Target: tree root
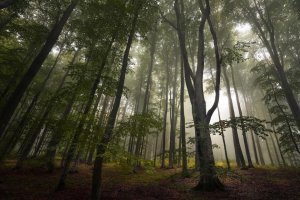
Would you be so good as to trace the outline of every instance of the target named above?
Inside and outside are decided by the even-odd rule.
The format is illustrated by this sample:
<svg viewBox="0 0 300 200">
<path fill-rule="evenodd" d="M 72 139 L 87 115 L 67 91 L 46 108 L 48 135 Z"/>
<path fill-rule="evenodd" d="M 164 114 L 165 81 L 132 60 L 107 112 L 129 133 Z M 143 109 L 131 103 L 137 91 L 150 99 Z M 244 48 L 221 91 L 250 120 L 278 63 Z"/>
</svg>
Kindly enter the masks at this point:
<svg viewBox="0 0 300 200">
<path fill-rule="evenodd" d="M 201 174 L 199 183 L 192 189 L 195 191 L 213 191 L 218 190 L 225 191 L 225 186 L 220 182 L 219 178 L 215 175 L 202 175 Z"/>
</svg>

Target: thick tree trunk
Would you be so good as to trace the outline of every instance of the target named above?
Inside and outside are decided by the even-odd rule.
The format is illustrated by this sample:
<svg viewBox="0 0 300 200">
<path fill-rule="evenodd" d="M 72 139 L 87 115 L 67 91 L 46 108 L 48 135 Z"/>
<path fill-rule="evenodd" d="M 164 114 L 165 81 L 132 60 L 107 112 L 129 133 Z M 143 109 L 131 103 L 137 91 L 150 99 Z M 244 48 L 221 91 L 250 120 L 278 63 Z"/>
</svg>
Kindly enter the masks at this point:
<svg viewBox="0 0 300 200">
<path fill-rule="evenodd" d="M 209 129 L 209 124 L 213 113 L 217 107 L 219 100 L 220 79 L 221 67 L 221 60 L 216 33 L 210 17 L 210 6 L 208 0 L 205 1 L 206 5 L 204 9 L 203 1 L 199 1 L 201 11 L 203 15 L 200 22 L 198 34 L 198 52 L 196 76 L 193 73 L 190 66 L 186 48 L 185 27 L 184 4 L 183 0 L 175 0 L 174 5 L 174 9 L 176 14 L 177 24 L 176 30 L 178 35 L 181 53 L 184 65 L 185 79 L 190 99 L 192 105 L 194 125 L 195 126 L 196 142 L 197 152 L 199 156 L 200 166 L 200 179 L 198 185 L 194 188 L 197 190 L 204 190 L 206 191 L 218 189 L 224 189 L 217 176 L 215 170 L 212 146 Z M 212 36 L 215 50 L 216 62 L 216 76 L 215 99 L 212 107 L 211 107 L 206 114 L 206 104 L 204 96 L 203 84 L 204 64 L 204 53 L 205 49 L 204 40 L 204 29 L 206 21 L 208 21 L 210 32 Z"/>
<path fill-rule="evenodd" d="M 24 93 L 41 67 L 43 63 L 47 57 L 49 53 L 55 44 L 58 38 L 61 33 L 63 28 L 73 11 L 77 4 L 79 0 L 74 0 L 68 7 L 63 14 L 63 15 L 57 24 L 53 28 L 49 34 L 47 39 L 44 45 L 41 50 L 32 63 L 28 70 L 23 77 L 17 86 L 15 90 L 9 98 L 6 104 L 0 114 L 0 137 L 2 136 L 5 129 L 17 107 L 17 106 L 21 99 Z"/>
<path fill-rule="evenodd" d="M 104 159 L 103 155 L 106 150 L 106 148 L 112 137 L 114 127 L 115 123 L 123 92 L 125 80 L 126 73 L 128 65 L 128 61 L 131 47 L 134 37 L 138 20 L 139 13 L 144 3 L 139 2 L 135 10 L 132 23 L 131 28 L 123 57 L 121 70 L 114 103 L 106 125 L 104 133 L 99 144 L 98 144 L 96 157 L 94 163 L 94 167 L 92 181 L 92 185 L 91 200 L 99 200 L 101 196 L 101 189 L 102 173 L 103 159 Z"/>
</svg>

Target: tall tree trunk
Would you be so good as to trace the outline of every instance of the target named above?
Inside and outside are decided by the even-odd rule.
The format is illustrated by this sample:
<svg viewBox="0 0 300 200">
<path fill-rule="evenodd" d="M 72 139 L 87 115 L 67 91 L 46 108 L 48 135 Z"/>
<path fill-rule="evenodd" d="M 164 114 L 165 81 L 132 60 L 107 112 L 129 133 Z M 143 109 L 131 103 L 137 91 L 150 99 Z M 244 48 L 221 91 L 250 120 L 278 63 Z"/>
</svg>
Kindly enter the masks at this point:
<svg viewBox="0 0 300 200">
<path fill-rule="evenodd" d="M 158 140 L 159 136 L 159 132 L 157 132 L 156 137 L 155 143 L 154 156 L 154 167 L 156 167 L 157 152 Z M 159 112 L 158 111 L 159 115 L 159 119 L 161 116 L 162 105 L 163 95 L 163 90 L 161 90 L 160 97 Z"/>
<path fill-rule="evenodd" d="M 240 101 L 236 85 L 235 81 L 234 70 L 233 72 L 233 68 L 230 64 L 232 79 L 232 83 L 235 93 L 238 109 L 241 120 L 242 133 L 245 147 L 247 159 L 248 161 L 248 167 L 250 168 L 254 168 L 251 157 L 249 147 L 247 138 L 246 131 L 244 123 L 242 110 L 241 108 Z"/>
<path fill-rule="evenodd" d="M 170 106 L 171 110 L 170 115 L 171 115 L 170 120 L 171 124 L 170 131 L 170 137 L 169 156 L 169 168 L 173 168 L 175 156 L 175 148 L 176 130 L 176 114 L 175 116 L 176 109 L 176 105 L 177 89 L 177 85 L 178 63 L 178 55 L 177 51 L 175 51 L 175 55 L 176 57 L 174 67 L 175 67 L 172 88 L 172 93 L 173 91 L 172 97 L 172 101 L 170 101 Z"/>
<path fill-rule="evenodd" d="M 248 108 L 249 102 L 247 100 L 245 93 L 246 92 L 243 84 L 243 80 L 242 82 L 239 78 L 239 82 L 242 88 L 242 94 L 246 110 L 246 113 L 248 117 L 250 114 L 250 109 Z M 250 130 L 250 134 L 252 143 L 253 153 L 254 151 L 255 161 L 258 166 L 259 164 L 258 156 L 257 152 L 256 145 L 255 143 L 253 130 Z M 238 78 L 242 76 L 239 76 L 241 75 L 237 76 Z M 251 113 L 252 115 L 254 114 L 252 113 Z"/>
<path fill-rule="evenodd" d="M 61 33 L 63 28 L 73 11 L 77 4 L 79 0 L 74 0 L 68 7 L 64 12 L 61 18 L 57 24 L 53 28 L 49 34 L 47 39 L 44 45 L 39 53 L 35 58 L 28 70 L 23 77 L 12 94 L 9 98 L 6 104 L 0 114 L 0 137 L 2 136 L 6 127 L 17 107 L 17 106 L 29 85 L 41 67 L 48 55 L 51 50 L 55 44 L 58 38 Z"/>
<path fill-rule="evenodd" d="M 94 163 L 94 167 L 92 181 L 92 185 L 91 200 L 99 200 L 101 195 L 102 168 L 103 164 L 103 155 L 106 150 L 106 148 L 112 137 L 114 127 L 115 123 L 123 92 L 126 73 L 128 64 L 129 54 L 136 30 L 137 23 L 140 10 L 143 6 L 143 2 L 138 2 L 137 8 L 135 8 L 133 19 L 130 32 L 128 38 L 122 62 L 121 70 L 114 103 L 113 108 L 108 118 L 107 124 L 105 128 L 104 134 L 102 137 L 100 142 L 97 147 L 97 152 L 96 157 Z"/>
<path fill-rule="evenodd" d="M 183 62 L 181 62 L 181 79 L 180 98 L 180 138 L 182 146 L 182 171 L 181 176 L 184 177 L 188 176 L 187 162 L 186 139 L 185 124 L 185 120 L 184 101 L 184 69 Z"/>
<path fill-rule="evenodd" d="M 225 189 L 217 176 L 214 165 L 214 161 L 212 145 L 209 128 L 209 125 L 212 115 L 216 109 L 219 101 L 220 80 L 221 66 L 221 56 L 219 50 L 218 42 L 216 33 L 210 17 L 210 5 L 208 0 L 205 0 L 206 8 L 204 8 L 203 2 L 199 1 L 200 8 L 202 16 L 198 29 L 198 52 L 197 61 L 198 59 L 196 74 L 195 76 L 191 69 L 189 62 L 186 46 L 184 6 L 183 0 L 175 0 L 174 5 L 174 9 L 176 14 L 177 24 L 176 28 L 180 46 L 181 54 L 183 59 L 185 76 L 185 80 L 187 87 L 192 107 L 196 138 L 196 145 L 200 163 L 200 179 L 195 189 L 209 191 L 216 189 Z M 205 49 L 204 40 L 204 30 L 206 21 L 208 21 L 209 29 L 212 36 L 215 53 L 216 63 L 216 76 L 215 99 L 211 108 L 206 112 L 206 102 L 204 96 L 203 84 L 204 66 L 204 53 Z"/>
<path fill-rule="evenodd" d="M 169 59 L 167 56 L 166 75 L 167 76 L 166 79 L 165 96 L 165 106 L 163 120 L 163 125 L 162 142 L 162 159 L 161 168 L 165 168 L 165 160 L 166 142 L 166 137 L 167 119 L 168 108 L 169 86 L 169 69 L 168 71 L 169 65 Z"/>
<path fill-rule="evenodd" d="M 236 157 L 237 160 L 236 161 L 238 165 L 239 166 L 243 169 L 247 168 L 246 167 L 246 166 L 243 154 L 241 148 L 238 135 L 237 127 L 232 127 L 232 130 L 234 145 Z M 234 110 L 233 103 L 231 95 L 230 87 L 230 83 L 227 75 L 226 68 L 224 68 L 223 71 L 223 75 L 227 92 L 228 98 L 228 104 L 230 115 L 231 120 L 235 120 L 235 115 Z"/>
</svg>

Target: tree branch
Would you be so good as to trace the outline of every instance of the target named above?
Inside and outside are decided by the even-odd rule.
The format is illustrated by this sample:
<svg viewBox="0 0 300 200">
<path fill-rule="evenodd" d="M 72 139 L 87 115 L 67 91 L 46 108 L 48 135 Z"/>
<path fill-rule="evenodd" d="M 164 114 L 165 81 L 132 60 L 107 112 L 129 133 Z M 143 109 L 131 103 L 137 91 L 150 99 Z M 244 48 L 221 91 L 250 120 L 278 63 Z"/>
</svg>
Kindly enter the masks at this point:
<svg viewBox="0 0 300 200">
<path fill-rule="evenodd" d="M 177 26 L 172 22 L 168 19 L 167 18 L 160 9 L 159 10 L 161 17 L 165 23 L 166 23 L 176 30 L 178 30 Z"/>
</svg>

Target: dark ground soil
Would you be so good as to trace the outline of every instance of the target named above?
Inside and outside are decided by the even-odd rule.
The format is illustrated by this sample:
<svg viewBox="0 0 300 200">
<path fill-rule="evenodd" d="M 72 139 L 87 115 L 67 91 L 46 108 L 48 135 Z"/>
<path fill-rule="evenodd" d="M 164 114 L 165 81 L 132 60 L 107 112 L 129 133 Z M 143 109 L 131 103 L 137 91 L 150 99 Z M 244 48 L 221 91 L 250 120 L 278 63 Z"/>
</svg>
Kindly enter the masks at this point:
<svg viewBox="0 0 300 200">
<path fill-rule="evenodd" d="M 300 170 L 294 169 L 265 169 L 259 168 L 248 170 L 236 170 L 228 172 L 222 170 L 220 176 L 222 181 L 226 187 L 226 191 L 205 192 L 195 192 L 190 189 L 197 184 L 197 173 L 193 174 L 191 178 L 180 178 L 180 169 L 165 170 L 159 169 L 149 171 L 141 171 L 137 173 L 132 173 L 130 169 L 125 171 L 123 167 L 112 165 L 105 166 L 102 196 L 104 200 L 170 200 L 174 199 L 178 200 L 233 199 L 270 200 L 274 199 L 293 200 L 300 200 Z M 68 176 L 66 189 L 62 191 L 54 193 L 53 188 L 58 179 L 60 171 L 58 169 L 52 174 L 47 173 L 43 168 L 26 168 L 18 171 L 12 170 L 12 164 L 7 164 L 4 166 L 0 166 L 0 200 L 84 200 L 89 199 L 89 195 L 91 188 L 91 174 L 92 170 L 90 166 L 82 165 L 79 166 L 79 173 L 71 174 Z"/>
</svg>

